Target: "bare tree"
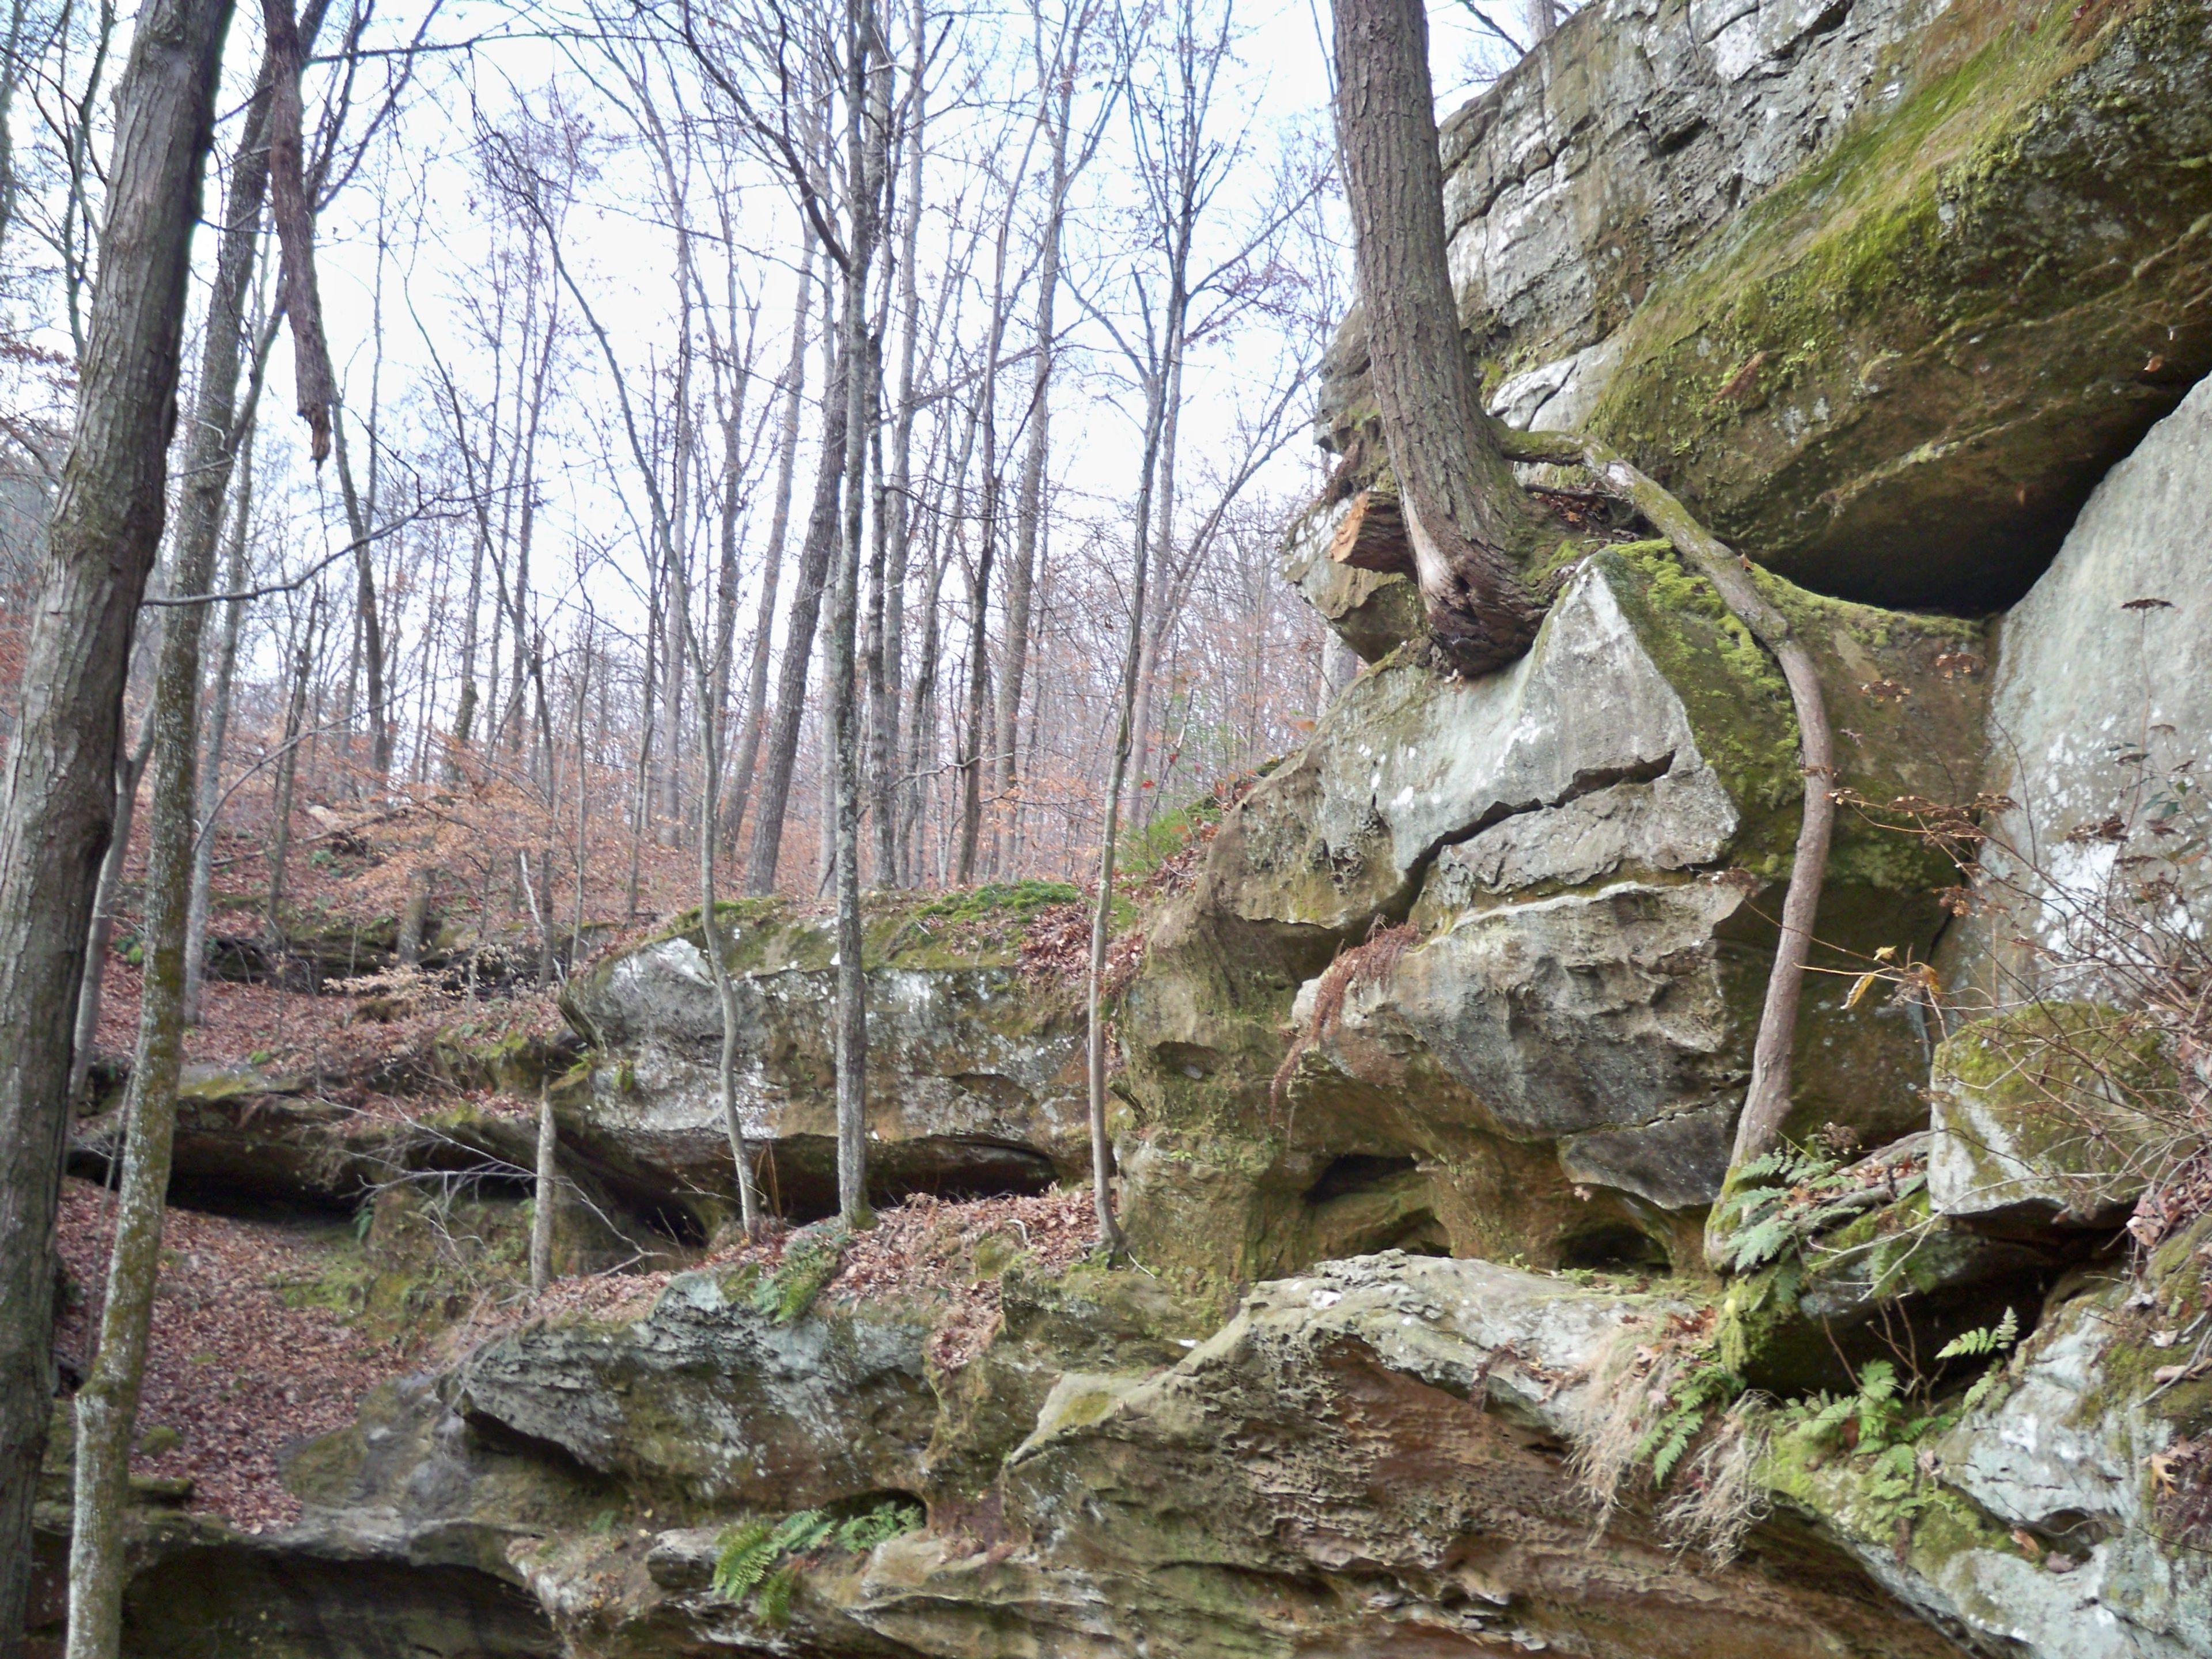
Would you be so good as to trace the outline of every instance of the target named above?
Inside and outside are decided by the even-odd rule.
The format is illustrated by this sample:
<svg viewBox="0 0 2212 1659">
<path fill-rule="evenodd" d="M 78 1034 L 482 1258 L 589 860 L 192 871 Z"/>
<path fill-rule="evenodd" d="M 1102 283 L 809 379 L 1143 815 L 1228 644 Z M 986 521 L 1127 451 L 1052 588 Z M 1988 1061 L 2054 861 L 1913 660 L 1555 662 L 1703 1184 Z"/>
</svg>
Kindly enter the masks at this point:
<svg viewBox="0 0 2212 1659">
<path fill-rule="evenodd" d="M 0 827 L 0 1023 L 12 1036 L 0 1065 L 0 1656 L 21 1652 L 30 1562 L 30 1507 L 49 1425 L 55 1224 L 70 1067 L 70 1036 L 97 870 L 110 836 L 123 676 L 136 616 L 166 519 L 167 447 L 174 422 L 191 233 L 198 218 L 228 0 L 156 0 L 140 15 L 120 93 L 121 122 L 109 177 L 102 264 L 81 368 L 77 418 L 41 573 Z"/>
</svg>

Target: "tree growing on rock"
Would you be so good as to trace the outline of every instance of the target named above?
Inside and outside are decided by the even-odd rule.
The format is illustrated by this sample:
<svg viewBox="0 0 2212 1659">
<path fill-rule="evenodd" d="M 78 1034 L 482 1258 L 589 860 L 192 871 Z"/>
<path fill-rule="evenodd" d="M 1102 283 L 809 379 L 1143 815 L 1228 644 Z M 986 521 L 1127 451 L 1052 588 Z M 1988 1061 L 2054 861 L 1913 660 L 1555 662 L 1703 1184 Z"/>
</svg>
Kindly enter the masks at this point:
<svg viewBox="0 0 2212 1659">
<path fill-rule="evenodd" d="M 1492 435 L 1462 340 L 1447 259 L 1441 168 L 1424 9 L 1419 0 L 1337 0 L 1334 10 L 1339 146 L 1354 232 L 1359 290 L 1368 324 L 1372 383 L 1430 632 L 1443 659 L 1463 674 L 1482 675 L 1517 659 L 1534 641 L 1544 606 L 1522 580 L 1515 551 L 1529 528 L 1525 501 Z"/>
<path fill-rule="evenodd" d="M 1504 434 L 1482 409 L 1457 319 L 1443 216 L 1442 169 L 1427 54 L 1426 14 L 1418 0 L 1335 0 L 1338 139 L 1354 229 L 1360 291 L 1367 318 L 1371 376 L 1412 564 L 1437 652 L 1453 667 L 1469 675 L 1492 672 L 1514 661 L 1533 644 L 1543 608 L 1517 570 L 1513 550 L 1531 527 L 1526 498 L 1510 474 L 1510 459 L 1577 465 L 1653 525 L 1775 658 L 1790 688 L 1801 734 L 1805 807 L 1756 1044 L 1751 1086 L 1738 1124 L 1729 1176 L 1775 1146 L 1790 1104 L 1796 1018 L 1834 816 L 1832 736 L 1811 660 L 1784 616 L 1757 590 L 1747 563 L 1719 542 L 1670 494 L 1603 444 L 1566 433 Z M 1715 1211 L 1717 1236 L 1727 1227 L 1725 1203 Z"/>
</svg>

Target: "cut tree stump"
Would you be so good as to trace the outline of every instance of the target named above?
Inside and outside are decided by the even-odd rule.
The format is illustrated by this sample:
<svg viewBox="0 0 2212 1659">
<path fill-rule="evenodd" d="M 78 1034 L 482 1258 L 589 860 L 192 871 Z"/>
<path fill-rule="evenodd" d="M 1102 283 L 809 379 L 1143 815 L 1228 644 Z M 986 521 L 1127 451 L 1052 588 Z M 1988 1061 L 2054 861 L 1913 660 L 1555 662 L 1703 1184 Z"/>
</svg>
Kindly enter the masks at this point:
<svg viewBox="0 0 2212 1659">
<path fill-rule="evenodd" d="M 1338 565 L 1382 574 L 1415 576 L 1416 569 L 1412 543 L 1398 498 L 1369 489 L 1358 494 L 1332 540 L 1328 557 Z"/>
</svg>

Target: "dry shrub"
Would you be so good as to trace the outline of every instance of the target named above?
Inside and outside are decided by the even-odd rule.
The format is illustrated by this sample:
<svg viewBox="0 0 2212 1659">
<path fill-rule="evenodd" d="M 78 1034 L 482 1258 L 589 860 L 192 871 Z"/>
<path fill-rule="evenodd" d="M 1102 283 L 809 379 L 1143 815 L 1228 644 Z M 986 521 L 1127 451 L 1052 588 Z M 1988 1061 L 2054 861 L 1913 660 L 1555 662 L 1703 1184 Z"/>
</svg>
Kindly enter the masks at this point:
<svg viewBox="0 0 2212 1659">
<path fill-rule="evenodd" d="M 2005 796 L 1982 793 L 1963 805 L 1908 796 L 1881 802 L 1840 791 L 1838 803 L 1875 825 L 1912 837 L 1950 859 L 1959 879 L 1940 896 L 1954 916 L 1977 918 L 1988 943 L 1984 984 L 1945 987 L 1932 967 L 1882 951 L 1863 963 L 1850 1002 L 1881 981 L 1947 1037 L 1975 1019 L 2009 1087 L 2026 1090 L 2056 1130 L 2097 1145 L 2100 1164 L 2115 1161 L 2150 1185 L 2130 1231 L 2148 1247 L 2212 1206 L 2212 942 L 2204 871 L 2212 859 L 2212 806 L 2172 729 L 2148 723 L 2136 741 L 2108 744 L 2109 761 L 2128 781 L 2107 816 L 2072 824 L 2036 823 L 2033 811 Z M 2148 614 L 2161 602 L 2139 599 L 2123 608 Z"/>
<path fill-rule="evenodd" d="M 1724 1414 L 1707 1431 L 1677 1475 L 1678 1490 L 1660 1511 L 1661 1526 L 1679 1547 L 1698 1550 L 1715 1567 L 1728 1565 L 1739 1552 L 1743 1536 L 1765 1512 L 1766 1500 L 1755 1475 L 1764 1449 L 1764 1436 L 1750 1408 L 1742 1406 Z"/>
<path fill-rule="evenodd" d="M 1316 988 L 1311 1021 L 1293 1034 L 1291 1043 L 1271 1082 L 1270 1102 L 1279 1109 L 1284 1104 L 1291 1081 L 1304 1055 L 1339 1023 L 1346 998 L 1356 989 L 1378 984 L 1389 977 L 1407 950 L 1420 940 L 1420 931 L 1410 923 L 1385 927 L 1379 916 L 1365 943 L 1340 953 L 1323 973 Z"/>
<path fill-rule="evenodd" d="M 1602 1346 L 1578 1398 L 1571 1425 L 1570 1471 L 1595 1513 L 1595 1532 L 1602 1533 L 1624 1498 L 1639 1494 L 1658 1501 L 1659 1525 L 1678 1547 L 1698 1550 L 1717 1566 L 1734 1558 L 1744 1534 L 1762 1512 L 1755 1472 L 1765 1440 L 1753 1408 L 1738 1400 L 1740 1383 L 1718 1364 L 1713 1344 L 1715 1317 L 1710 1308 L 1694 1315 L 1673 1315 L 1656 1336 L 1634 1327 L 1621 1329 Z"/>
</svg>

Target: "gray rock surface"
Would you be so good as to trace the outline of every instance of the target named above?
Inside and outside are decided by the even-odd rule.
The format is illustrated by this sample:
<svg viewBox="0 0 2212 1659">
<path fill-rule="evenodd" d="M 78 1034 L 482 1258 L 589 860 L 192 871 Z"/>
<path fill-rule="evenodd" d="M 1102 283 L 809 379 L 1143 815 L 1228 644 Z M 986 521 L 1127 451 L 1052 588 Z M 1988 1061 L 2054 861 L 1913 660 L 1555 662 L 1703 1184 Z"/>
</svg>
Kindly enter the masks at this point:
<svg viewBox="0 0 2212 1659">
<path fill-rule="evenodd" d="M 2185 854 L 2209 825 L 2191 780 L 2203 764 L 2212 723 L 2212 586 L 2204 580 L 2205 550 L 2212 544 L 2212 381 L 2207 381 L 2103 480 L 2073 526 L 2056 562 L 2003 622 L 1992 702 L 1992 787 L 2019 804 L 1997 819 L 1986 859 L 2004 917 L 1985 931 L 1996 952 L 1986 991 L 2005 1002 L 2028 990 L 2092 996 L 2114 988 L 2094 968 L 2097 958 L 2154 949 L 2159 930 L 2191 925 L 2172 910 L 2130 902 L 2133 887 L 2153 874 L 2172 883 L 2199 918 L 2212 898 L 2212 869 Z M 2006 947 L 2010 936 L 2023 932 L 2044 948 L 2040 960 Z M 2139 599 L 2165 604 L 2130 611 Z"/>
<path fill-rule="evenodd" d="M 1072 996 L 1053 996 L 1025 983 L 1008 950 L 995 947 L 965 963 L 954 952 L 934 952 L 924 963 L 874 962 L 871 941 L 868 1118 L 872 1185 L 879 1195 L 1039 1191 L 1087 1159 L 1081 1075 L 1082 1030 Z M 629 949 L 570 982 L 563 1010 L 593 1044 L 587 1071 L 556 1096 L 564 1136 L 663 1185 L 679 1205 L 735 1192 L 720 1099 L 720 1011 L 695 927 Z M 728 925 L 738 1013 L 737 1089 L 740 1121 L 763 1158 L 758 1180 L 786 1213 L 808 1216 L 834 1208 L 835 1099 L 830 1009 L 835 997 L 829 922 L 775 915 L 762 923 L 741 918 Z M 880 925 L 896 947 L 901 925 L 896 917 Z"/>
<path fill-rule="evenodd" d="M 1645 854 L 1681 864 L 1716 856 L 1736 830 L 1739 811 L 1699 749 L 1682 700 L 1638 639 L 1607 576 L 1593 567 L 1575 577 L 1557 602 L 1534 649 L 1506 671 L 1476 680 L 1438 679 L 1418 662 L 1396 660 L 1353 683 L 1304 750 L 1246 810 L 1243 834 L 1255 872 L 1249 913 L 1301 925 L 1340 929 L 1382 908 L 1402 908 L 1441 850 L 1470 839 L 1469 871 L 1511 864 L 1510 886 L 1553 874 L 1547 844 L 1554 832 L 1573 847 L 1564 861 L 1599 872 Z M 1658 787 L 1601 805 L 1581 804 L 1626 778 Z"/>
<path fill-rule="evenodd" d="M 2212 329 L 2197 299 L 2212 264 L 2202 228 L 2212 185 L 2197 158 L 2212 146 L 2212 112 L 2194 93 L 2212 73 L 2212 17 L 2198 0 L 2094 14 L 2057 3 L 1993 10 L 1936 0 L 1598 0 L 1444 125 L 1445 209 L 1462 318 L 1501 417 L 1521 425 L 1591 427 L 1628 450 L 1734 543 L 1810 588 L 1884 604 L 1990 608 L 2026 590 L 2096 480 L 2212 366 Z M 1340 449 L 1370 410 L 1362 314 L 1354 312 L 1334 349 L 1322 420 Z"/>
<path fill-rule="evenodd" d="M 1973 1628 L 2046 1659 L 2193 1659 L 2212 1651 L 2212 1565 L 2201 1550 L 2176 1547 L 2153 1501 L 2157 1487 L 2149 1461 L 2173 1440 L 2173 1428 L 2113 1375 L 2122 1346 L 2114 1316 L 2130 1288 L 2121 1281 L 2088 1285 L 2055 1309 L 2012 1368 L 2015 1380 L 1999 1400 L 1967 1418 L 1938 1447 L 1945 1482 L 1973 1500 L 2004 1526 L 2026 1530 L 2075 1565 L 2059 1573 L 2016 1551 L 1974 1548 L 1952 1556 L 1936 1581 Z"/>
<path fill-rule="evenodd" d="M 1682 1219 L 1711 1199 L 1724 1169 L 1772 935 L 1771 885 L 1784 872 L 1801 787 L 1785 694 L 1764 654 L 1733 633 L 1668 557 L 1649 547 L 1599 550 L 1570 574 L 1530 653 L 1480 681 L 1434 675 L 1410 649 L 1370 668 L 1337 698 L 1304 751 L 1261 783 L 1224 824 L 1194 891 L 1158 919 L 1126 1019 L 1139 1121 L 1120 1143 L 1142 1246 L 1172 1261 L 1224 1254 L 1246 1273 L 1283 1272 L 1322 1254 L 1401 1244 L 1571 1261 L 1643 1231 L 1663 1257 L 1683 1247 Z M 1975 630 L 1783 593 L 1802 613 L 1851 734 L 1846 780 L 1883 799 L 1977 764 L 1979 684 L 1933 670 Z M 1808 998 L 1796 1134 L 1844 1122 L 1876 1145 L 1921 1126 L 1928 1046 L 1904 1007 L 1842 1008 L 1847 980 L 1822 977 Z M 1941 921 L 1917 848 L 1850 825 L 1839 841 L 1820 930 L 1824 946 L 1895 946 L 1901 925 L 1927 939 Z M 1239 1224 L 1193 1228 L 1194 1210 L 1222 1212 L 1242 1188 L 1250 1206 Z M 1381 955 L 1331 966 L 1386 923 L 1400 929 Z M 1297 1062 L 1278 1076 L 1285 1029 L 1304 1032 Z M 1222 1133 L 1242 1110 L 1257 1121 L 1248 1141 Z M 1861 686 L 1910 685 L 1877 704 Z"/>
<path fill-rule="evenodd" d="M 807 1316 L 789 1326 L 771 1322 L 704 1270 L 676 1278 L 644 1322 L 613 1331 L 580 1327 L 526 1331 L 481 1348 L 445 1382 L 451 1402 L 465 1418 L 559 1448 L 584 1468 L 703 1506 L 787 1510 L 875 1488 L 912 1488 L 936 1417 L 924 1365 L 925 1323 L 890 1309 Z"/>
<path fill-rule="evenodd" d="M 1937 1213 L 1972 1222 L 2116 1228 L 2126 1220 L 2141 1194 L 2189 1151 L 2175 1072 L 2154 1032 L 2134 1030 L 2122 1010 L 2091 1005 L 2040 1003 L 1967 1025 L 1939 1046 L 1931 1077 L 1930 1200 Z M 2145 1110 L 2171 1102 L 2171 1114 Z"/>
</svg>

